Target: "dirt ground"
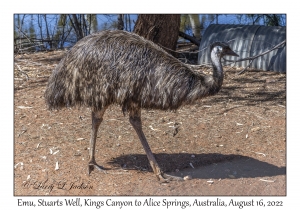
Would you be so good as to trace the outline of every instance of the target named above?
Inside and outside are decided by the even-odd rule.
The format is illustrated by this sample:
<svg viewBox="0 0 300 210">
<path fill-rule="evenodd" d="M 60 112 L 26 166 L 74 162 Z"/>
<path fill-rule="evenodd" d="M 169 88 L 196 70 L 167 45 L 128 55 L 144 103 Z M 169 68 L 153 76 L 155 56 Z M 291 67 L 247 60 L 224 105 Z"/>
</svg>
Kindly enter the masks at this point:
<svg viewBox="0 0 300 210">
<path fill-rule="evenodd" d="M 89 177 L 87 173 L 89 142 L 91 127 L 90 108 L 74 108 L 51 112 L 47 110 L 43 96 L 49 75 L 61 58 L 63 51 L 53 51 L 15 55 L 14 95 L 14 195 L 149 195 L 282 195 L 286 195 L 286 75 L 263 71 L 249 70 L 244 74 L 237 75 L 240 69 L 226 67 L 224 83 L 222 89 L 217 95 L 202 100 L 195 105 L 185 106 L 174 112 L 155 110 L 142 110 L 143 129 L 151 148 L 163 170 L 170 174 L 181 176 L 192 175 L 192 180 L 166 183 L 159 182 L 154 175 L 137 135 L 119 106 L 111 106 L 106 112 L 98 133 L 96 148 L 96 160 L 99 165 L 110 169 L 105 172 L 93 171 Z M 206 67 L 201 71 L 209 71 Z"/>
</svg>

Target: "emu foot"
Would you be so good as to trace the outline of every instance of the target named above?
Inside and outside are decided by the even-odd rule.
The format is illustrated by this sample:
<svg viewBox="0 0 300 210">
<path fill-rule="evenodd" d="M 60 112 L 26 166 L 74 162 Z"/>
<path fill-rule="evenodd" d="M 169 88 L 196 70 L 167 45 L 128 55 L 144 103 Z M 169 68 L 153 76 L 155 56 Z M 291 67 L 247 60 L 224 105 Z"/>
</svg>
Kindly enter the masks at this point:
<svg viewBox="0 0 300 210">
<path fill-rule="evenodd" d="M 180 177 L 169 175 L 165 173 L 161 173 L 156 175 L 159 181 L 164 182 L 162 183 L 173 181 L 184 181 L 184 179 Z"/>
<path fill-rule="evenodd" d="M 89 176 L 90 174 L 95 168 L 104 173 L 107 173 L 105 168 L 101 166 L 100 166 L 95 162 L 89 162 L 88 167 L 88 172 Z"/>
</svg>

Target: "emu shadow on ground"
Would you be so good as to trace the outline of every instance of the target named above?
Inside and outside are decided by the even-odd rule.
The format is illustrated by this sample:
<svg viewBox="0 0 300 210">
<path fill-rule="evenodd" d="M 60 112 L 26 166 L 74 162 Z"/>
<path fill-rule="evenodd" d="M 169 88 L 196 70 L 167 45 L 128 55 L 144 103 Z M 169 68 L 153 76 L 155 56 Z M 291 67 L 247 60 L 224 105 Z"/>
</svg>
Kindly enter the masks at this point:
<svg viewBox="0 0 300 210">
<path fill-rule="evenodd" d="M 250 178 L 265 177 L 281 175 L 286 175 L 286 167 L 279 167 L 250 157 L 239 155 L 224 155 L 216 153 L 204 154 L 199 154 L 179 153 L 173 154 L 159 153 L 155 155 L 163 170 L 168 172 L 173 175 L 180 176 L 192 175 L 193 178 L 204 179 L 220 179 L 241 178 Z M 126 170 L 138 170 L 142 172 L 147 172 L 152 171 L 150 164 L 147 161 L 147 155 L 133 154 L 129 155 L 120 156 L 111 160 L 109 163 L 114 167 Z"/>
</svg>

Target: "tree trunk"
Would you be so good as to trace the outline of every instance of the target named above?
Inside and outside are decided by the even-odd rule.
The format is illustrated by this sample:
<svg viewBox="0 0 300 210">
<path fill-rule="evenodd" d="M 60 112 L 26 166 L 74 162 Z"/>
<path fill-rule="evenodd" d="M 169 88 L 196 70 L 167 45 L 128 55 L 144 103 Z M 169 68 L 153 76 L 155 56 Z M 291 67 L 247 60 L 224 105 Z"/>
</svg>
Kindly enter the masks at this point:
<svg viewBox="0 0 300 210">
<path fill-rule="evenodd" d="M 50 49 L 52 49 L 53 48 L 52 43 L 52 39 L 51 39 L 49 30 L 48 26 L 48 22 L 46 16 L 46 14 L 43 15 L 45 21 L 47 36 L 47 38 Z"/>
<path fill-rule="evenodd" d="M 83 32 L 82 26 L 79 21 L 76 15 L 77 14 L 71 14 L 73 15 L 69 15 L 69 18 L 72 26 L 75 31 L 76 37 L 77 37 L 77 41 L 78 41 L 84 37 Z"/>
<path fill-rule="evenodd" d="M 118 22 L 117 29 L 120 30 L 124 30 L 124 23 L 123 19 L 124 15 L 123 14 L 119 14 L 118 17 Z"/>
<path fill-rule="evenodd" d="M 159 15 L 143 14 L 138 16 L 138 18 L 135 24 L 134 30 L 133 32 L 150 40 L 164 48 L 169 54 L 175 55 L 174 51 L 176 50 L 176 46 L 178 38 L 179 29 L 180 23 L 180 15 Z"/>
<path fill-rule="evenodd" d="M 192 28 L 193 34 L 194 37 L 195 35 L 195 38 L 199 40 L 201 39 L 201 35 L 200 30 L 201 30 L 201 26 L 199 18 L 199 15 L 197 14 L 189 14 L 188 17 L 189 15 L 190 23 Z"/>
</svg>

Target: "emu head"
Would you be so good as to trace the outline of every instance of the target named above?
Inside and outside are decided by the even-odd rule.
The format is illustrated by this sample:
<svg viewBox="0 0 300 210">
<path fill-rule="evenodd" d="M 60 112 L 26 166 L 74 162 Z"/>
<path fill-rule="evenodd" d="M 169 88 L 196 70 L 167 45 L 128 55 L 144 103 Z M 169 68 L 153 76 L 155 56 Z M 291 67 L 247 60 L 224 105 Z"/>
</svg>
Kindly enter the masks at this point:
<svg viewBox="0 0 300 210">
<path fill-rule="evenodd" d="M 220 58 L 226 55 L 232 56 L 236 56 L 239 57 L 239 55 L 234 52 L 229 46 L 227 43 L 223 42 L 214 42 L 211 46 L 211 51 L 215 52 L 219 58 Z"/>
</svg>

